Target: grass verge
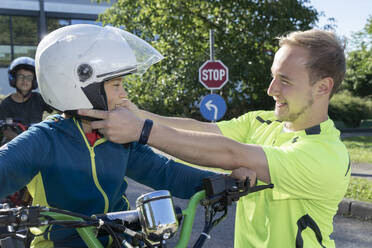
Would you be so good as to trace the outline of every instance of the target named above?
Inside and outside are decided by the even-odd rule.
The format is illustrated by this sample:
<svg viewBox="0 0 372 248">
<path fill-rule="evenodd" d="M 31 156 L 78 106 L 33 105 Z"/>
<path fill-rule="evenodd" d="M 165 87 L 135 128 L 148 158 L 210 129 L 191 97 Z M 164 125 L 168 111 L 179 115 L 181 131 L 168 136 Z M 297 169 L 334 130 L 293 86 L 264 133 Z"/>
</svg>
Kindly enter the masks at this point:
<svg viewBox="0 0 372 248">
<path fill-rule="evenodd" d="M 343 141 L 347 148 L 349 152 L 351 161 L 355 163 L 368 163 L 372 164 L 372 136 L 359 136 L 357 137 L 351 137 L 343 139 Z"/>
<path fill-rule="evenodd" d="M 353 178 L 353 176 L 350 180 L 350 183 L 345 196 L 346 198 L 350 198 L 356 200 L 372 203 L 372 181 L 370 180 L 363 179 L 359 178 Z"/>
</svg>

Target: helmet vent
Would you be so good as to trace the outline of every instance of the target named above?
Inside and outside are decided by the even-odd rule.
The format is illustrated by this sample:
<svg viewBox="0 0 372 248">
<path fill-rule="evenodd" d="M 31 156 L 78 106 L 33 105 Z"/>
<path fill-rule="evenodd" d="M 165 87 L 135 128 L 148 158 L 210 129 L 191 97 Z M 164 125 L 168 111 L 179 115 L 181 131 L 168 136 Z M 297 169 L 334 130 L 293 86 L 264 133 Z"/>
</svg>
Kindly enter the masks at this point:
<svg viewBox="0 0 372 248">
<path fill-rule="evenodd" d="M 82 64 L 78 66 L 77 71 L 78 76 L 80 81 L 83 82 L 84 82 L 90 78 L 93 74 L 93 68 L 88 64 Z"/>
</svg>

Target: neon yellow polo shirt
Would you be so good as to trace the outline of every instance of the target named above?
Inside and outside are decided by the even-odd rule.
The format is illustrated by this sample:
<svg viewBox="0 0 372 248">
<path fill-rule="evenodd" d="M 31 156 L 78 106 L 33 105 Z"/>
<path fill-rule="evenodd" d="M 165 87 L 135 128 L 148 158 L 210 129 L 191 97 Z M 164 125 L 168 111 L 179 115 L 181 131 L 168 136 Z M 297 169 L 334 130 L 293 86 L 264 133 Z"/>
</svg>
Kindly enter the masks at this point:
<svg viewBox="0 0 372 248">
<path fill-rule="evenodd" d="M 334 241 L 329 237 L 333 231 L 333 218 L 337 211 L 339 202 L 343 199 L 347 189 L 350 177 L 350 164 L 347 150 L 340 138 L 340 132 L 335 128 L 333 123 L 330 119 L 306 130 L 291 132 L 283 132 L 283 122 L 277 121 L 272 111 L 255 111 L 246 114 L 238 118 L 217 123 L 223 135 L 245 144 L 258 144 L 262 146 L 267 157 L 271 180 L 274 185 L 274 189 L 268 189 L 248 195 L 240 199 L 237 206 L 234 248 L 252 247 L 259 248 L 269 247 L 273 248 L 280 247 L 335 247 Z"/>
</svg>

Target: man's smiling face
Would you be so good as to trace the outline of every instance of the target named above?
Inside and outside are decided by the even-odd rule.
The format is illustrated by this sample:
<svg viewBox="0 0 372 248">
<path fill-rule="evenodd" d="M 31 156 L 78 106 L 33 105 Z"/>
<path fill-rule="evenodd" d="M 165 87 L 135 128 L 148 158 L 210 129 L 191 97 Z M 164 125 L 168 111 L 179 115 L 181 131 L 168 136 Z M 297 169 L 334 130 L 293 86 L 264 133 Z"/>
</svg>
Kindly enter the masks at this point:
<svg viewBox="0 0 372 248">
<path fill-rule="evenodd" d="M 305 65 L 306 61 L 308 57 L 308 53 L 306 49 L 296 46 L 283 45 L 276 53 L 273 64 L 271 68 L 273 78 L 268 89 L 267 93 L 275 99 L 275 115 L 280 120 L 293 123 L 305 118 L 309 118 L 309 111 L 314 101 L 312 94 L 312 85 L 310 82 L 309 72 Z"/>
</svg>

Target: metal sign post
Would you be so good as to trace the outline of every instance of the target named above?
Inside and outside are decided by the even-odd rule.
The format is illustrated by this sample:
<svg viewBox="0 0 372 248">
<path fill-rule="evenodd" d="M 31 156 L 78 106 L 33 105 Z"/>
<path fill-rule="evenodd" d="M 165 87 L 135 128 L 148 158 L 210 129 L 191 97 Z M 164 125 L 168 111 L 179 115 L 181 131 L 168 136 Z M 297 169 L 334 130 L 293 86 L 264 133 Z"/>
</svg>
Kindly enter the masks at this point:
<svg viewBox="0 0 372 248">
<path fill-rule="evenodd" d="M 210 60 L 206 61 L 199 69 L 199 80 L 202 85 L 211 91 L 211 94 L 203 98 L 202 102 L 200 104 L 200 110 L 204 118 L 205 118 L 213 122 L 222 118 L 226 111 L 226 104 L 222 97 L 216 94 L 215 95 L 215 91 L 221 89 L 228 81 L 228 68 L 219 60 L 214 60 L 214 31 L 212 28 L 210 31 Z"/>
</svg>

